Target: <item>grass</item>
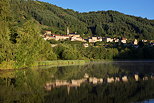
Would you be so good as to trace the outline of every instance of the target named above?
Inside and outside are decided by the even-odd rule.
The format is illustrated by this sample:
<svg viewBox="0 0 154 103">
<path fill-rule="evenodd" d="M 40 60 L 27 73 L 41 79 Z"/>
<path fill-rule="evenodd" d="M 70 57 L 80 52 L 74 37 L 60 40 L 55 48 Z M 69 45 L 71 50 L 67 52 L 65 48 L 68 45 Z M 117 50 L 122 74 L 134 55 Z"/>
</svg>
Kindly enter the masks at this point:
<svg viewBox="0 0 154 103">
<path fill-rule="evenodd" d="M 84 65 L 86 63 L 90 62 L 90 60 L 55 60 L 53 61 L 37 61 L 31 66 L 33 67 L 48 66 L 54 67 L 56 66 L 60 66 L 75 65 Z M 6 70 L 11 70 L 15 69 L 14 64 L 15 66 L 15 62 L 13 61 L 11 61 L 7 62 L 5 61 L 1 63 L 0 66 L 0 70 L 3 70 L 1 71 Z"/>
<path fill-rule="evenodd" d="M 33 65 L 36 66 L 59 66 L 72 65 L 84 64 L 91 61 L 87 60 L 56 60 L 54 61 L 43 61 L 37 62 Z"/>
<path fill-rule="evenodd" d="M 49 66 L 51 67 L 62 66 L 77 65 L 83 65 L 90 62 L 108 62 L 113 60 L 54 60 L 52 61 L 37 61 L 32 65 L 32 69 L 34 67 Z M 3 70 L 1 71 L 6 70 L 14 70 L 15 68 L 15 63 L 16 62 L 12 61 L 7 62 L 5 61 L 1 63 L 0 66 L 0 70 Z"/>
</svg>

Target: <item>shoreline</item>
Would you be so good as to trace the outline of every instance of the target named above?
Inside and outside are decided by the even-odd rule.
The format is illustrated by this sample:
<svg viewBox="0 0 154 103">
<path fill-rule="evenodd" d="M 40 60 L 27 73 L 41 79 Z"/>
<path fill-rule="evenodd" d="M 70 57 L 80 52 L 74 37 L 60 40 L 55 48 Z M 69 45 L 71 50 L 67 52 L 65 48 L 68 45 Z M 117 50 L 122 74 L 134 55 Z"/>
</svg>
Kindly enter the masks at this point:
<svg viewBox="0 0 154 103">
<path fill-rule="evenodd" d="M 19 69 L 14 68 L 10 68 L 13 67 L 14 63 L 12 62 L 7 64 L 10 64 L 8 65 L 5 64 L 5 66 L 1 64 L 0 65 L 0 72 L 7 71 L 22 70 L 26 70 L 28 68 L 33 68 L 31 69 L 35 68 L 34 69 L 41 67 L 45 67 L 48 66 L 53 67 L 64 66 L 79 65 L 83 65 L 92 61 L 89 60 L 56 60 L 52 61 L 36 61 L 31 67 L 17 68 Z"/>
<path fill-rule="evenodd" d="M 101 63 L 105 62 L 103 63 L 114 62 L 154 62 L 154 60 L 55 60 L 51 61 L 36 61 L 31 67 L 17 68 L 19 69 L 15 68 L 7 68 L 9 67 L 13 67 L 14 63 L 15 62 L 6 63 L 10 65 L 8 67 L 6 64 L 2 66 L 1 65 L 3 64 L 0 64 L 0 72 L 7 71 L 21 70 L 25 70 L 29 68 L 36 69 L 40 69 L 42 67 L 53 67 L 68 66 L 79 65 L 83 65 L 87 63 Z"/>
</svg>

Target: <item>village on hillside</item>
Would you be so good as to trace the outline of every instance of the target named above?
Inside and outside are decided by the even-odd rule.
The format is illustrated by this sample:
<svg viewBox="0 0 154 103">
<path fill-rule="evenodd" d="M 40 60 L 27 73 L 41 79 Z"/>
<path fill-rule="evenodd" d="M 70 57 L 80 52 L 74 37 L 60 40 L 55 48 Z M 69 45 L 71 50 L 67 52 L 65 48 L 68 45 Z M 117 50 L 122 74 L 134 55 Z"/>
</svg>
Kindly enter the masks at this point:
<svg viewBox="0 0 154 103">
<path fill-rule="evenodd" d="M 85 39 L 84 39 L 79 35 L 81 34 L 73 33 L 69 33 L 69 30 L 67 30 L 67 35 L 62 35 L 54 34 L 50 31 L 45 31 L 45 33 L 43 35 L 44 40 L 52 40 L 59 41 L 64 40 L 77 41 L 82 42 L 84 43 L 84 47 L 88 47 L 89 45 L 89 43 L 103 42 L 108 43 L 120 43 L 126 45 L 131 45 L 136 48 L 138 48 L 139 42 L 139 40 L 137 39 L 132 40 L 130 44 L 130 40 L 129 42 L 127 38 L 122 38 L 124 37 L 118 38 L 102 37 L 97 37 L 95 36 L 89 37 Z M 148 43 L 149 46 L 154 46 L 154 40 L 144 40 L 144 39 L 140 41 L 143 43 Z"/>
</svg>

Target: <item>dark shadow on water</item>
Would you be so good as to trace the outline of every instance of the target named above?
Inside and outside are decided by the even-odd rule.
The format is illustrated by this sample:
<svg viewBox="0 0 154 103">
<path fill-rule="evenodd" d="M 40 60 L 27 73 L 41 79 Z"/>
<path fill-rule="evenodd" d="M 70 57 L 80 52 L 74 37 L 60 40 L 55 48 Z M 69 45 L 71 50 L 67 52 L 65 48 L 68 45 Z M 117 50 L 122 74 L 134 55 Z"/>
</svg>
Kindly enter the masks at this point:
<svg viewBox="0 0 154 103">
<path fill-rule="evenodd" d="M 134 61 L 136 62 L 128 61 L 123 62 L 118 60 L 117 62 L 97 63 L 92 63 L 84 65 L 77 66 L 73 66 L 55 67 L 45 69 L 33 70 L 13 71 L 6 73 L 1 73 L 0 84 L 0 103 L 29 103 L 27 102 L 34 103 L 131 103 L 135 102 L 142 101 L 154 98 L 154 82 L 153 78 L 154 68 L 154 62 Z M 50 87 L 51 88 L 47 88 L 47 86 Z"/>
</svg>

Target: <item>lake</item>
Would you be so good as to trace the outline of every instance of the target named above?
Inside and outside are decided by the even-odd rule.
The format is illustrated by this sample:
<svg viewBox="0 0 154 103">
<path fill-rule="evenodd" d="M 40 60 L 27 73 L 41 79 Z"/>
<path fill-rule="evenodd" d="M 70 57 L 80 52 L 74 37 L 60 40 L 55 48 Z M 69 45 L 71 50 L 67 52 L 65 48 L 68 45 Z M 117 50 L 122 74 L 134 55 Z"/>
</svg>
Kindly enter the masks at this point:
<svg viewBox="0 0 154 103">
<path fill-rule="evenodd" d="M 0 72 L 0 103 L 154 103 L 154 61 L 115 61 L 113 62 L 94 62 L 88 63 L 84 65 L 66 66 L 58 67 L 49 67 L 51 66 L 43 67 L 38 67 L 38 69 L 34 69 L 22 70 Z"/>
</svg>

